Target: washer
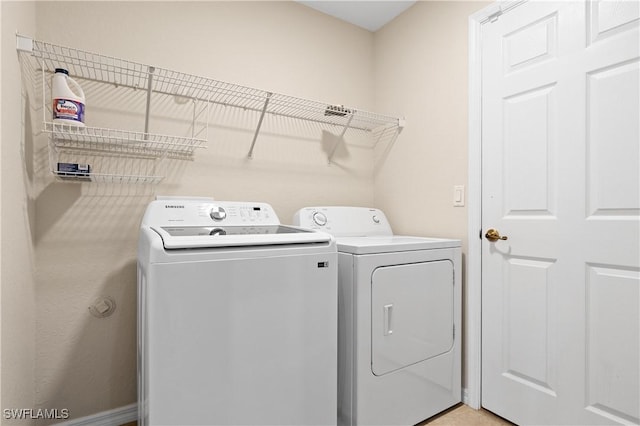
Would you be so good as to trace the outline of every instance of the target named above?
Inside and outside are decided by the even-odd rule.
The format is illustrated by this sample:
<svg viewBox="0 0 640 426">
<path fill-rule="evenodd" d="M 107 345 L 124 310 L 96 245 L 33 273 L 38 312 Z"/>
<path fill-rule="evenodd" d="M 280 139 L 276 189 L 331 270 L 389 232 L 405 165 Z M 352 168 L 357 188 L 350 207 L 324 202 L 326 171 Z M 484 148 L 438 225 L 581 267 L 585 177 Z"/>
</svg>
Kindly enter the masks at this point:
<svg viewBox="0 0 640 426">
<path fill-rule="evenodd" d="M 138 370 L 139 425 L 285 424 L 290 425 L 336 424 L 337 397 L 337 253 L 332 235 L 281 225 L 272 207 L 264 203 L 214 201 L 210 199 L 172 199 L 153 200 L 148 207 L 141 224 L 138 252 Z"/>
<path fill-rule="evenodd" d="M 461 244 L 460 240 L 394 236 L 385 214 L 377 209 L 354 207 L 308 207 L 298 211 L 294 218 L 294 224 L 307 228 L 329 232 L 337 238 L 339 266 L 338 373 L 338 425 L 414 425 L 456 404 L 461 401 L 461 347 L 460 336 L 461 312 Z"/>
</svg>

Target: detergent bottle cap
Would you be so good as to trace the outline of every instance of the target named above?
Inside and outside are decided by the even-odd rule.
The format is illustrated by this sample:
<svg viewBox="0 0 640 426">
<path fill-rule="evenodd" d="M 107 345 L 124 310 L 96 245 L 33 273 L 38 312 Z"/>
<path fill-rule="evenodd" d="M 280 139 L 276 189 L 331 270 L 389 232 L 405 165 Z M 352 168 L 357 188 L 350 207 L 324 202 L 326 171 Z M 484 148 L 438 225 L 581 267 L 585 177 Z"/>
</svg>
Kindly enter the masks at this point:
<svg viewBox="0 0 640 426">
<path fill-rule="evenodd" d="M 68 70 L 61 68 L 56 68 L 55 71 L 55 73 L 63 73 L 67 75 L 69 75 L 69 74 Z"/>
</svg>

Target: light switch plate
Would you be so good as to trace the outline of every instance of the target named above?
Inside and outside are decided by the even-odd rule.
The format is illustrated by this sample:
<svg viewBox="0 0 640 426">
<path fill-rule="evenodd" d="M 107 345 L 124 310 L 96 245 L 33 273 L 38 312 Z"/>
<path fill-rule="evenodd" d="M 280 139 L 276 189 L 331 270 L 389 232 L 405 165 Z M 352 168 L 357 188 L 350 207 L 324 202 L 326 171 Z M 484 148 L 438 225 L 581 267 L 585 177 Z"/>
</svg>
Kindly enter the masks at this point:
<svg viewBox="0 0 640 426">
<path fill-rule="evenodd" d="M 463 207 L 465 204 L 465 192 L 464 185 L 455 185 L 454 187 L 453 198 L 453 206 L 456 207 Z"/>
</svg>

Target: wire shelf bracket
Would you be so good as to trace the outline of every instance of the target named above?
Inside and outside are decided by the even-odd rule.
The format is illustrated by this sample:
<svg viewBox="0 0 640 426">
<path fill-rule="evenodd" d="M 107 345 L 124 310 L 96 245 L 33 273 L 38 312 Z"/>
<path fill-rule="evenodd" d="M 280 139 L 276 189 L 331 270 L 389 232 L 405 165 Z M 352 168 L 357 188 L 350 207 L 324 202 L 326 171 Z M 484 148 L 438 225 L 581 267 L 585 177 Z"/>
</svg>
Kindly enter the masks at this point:
<svg viewBox="0 0 640 426">
<path fill-rule="evenodd" d="M 266 112 L 269 104 L 269 101 L 273 93 L 267 93 L 261 113 L 253 138 L 248 155 L 248 158 L 251 159 L 253 158 L 253 152 L 257 138 L 259 134 L 263 121 Z"/>
</svg>

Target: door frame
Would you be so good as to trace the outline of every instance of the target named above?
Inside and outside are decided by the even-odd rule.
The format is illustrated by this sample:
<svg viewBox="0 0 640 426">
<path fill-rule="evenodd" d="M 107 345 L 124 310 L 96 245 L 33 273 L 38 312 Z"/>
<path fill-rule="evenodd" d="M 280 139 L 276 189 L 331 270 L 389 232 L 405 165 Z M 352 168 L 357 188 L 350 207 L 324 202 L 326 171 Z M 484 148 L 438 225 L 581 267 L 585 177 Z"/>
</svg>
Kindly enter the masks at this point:
<svg viewBox="0 0 640 426">
<path fill-rule="evenodd" d="M 501 15 L 528 1 L 526 0 L 499 0 L 471 15 L 468 19 L 468 44 L 469 48 L 468 67 L 468 190 L 467 198 L 468 206 L 468 246 L 466 272 L 466 306 L 464 323 L 466 342 L 466 352 L 464 369 L 466 378 L 466 386 L 463 391 L 463 402 L 475 409 L 481 409 L 481 390 L 482 354 L 481 348 L 482 326 L 482 184 L 482 35 L 482 25 L 494 21 Z"/>
</svg>

